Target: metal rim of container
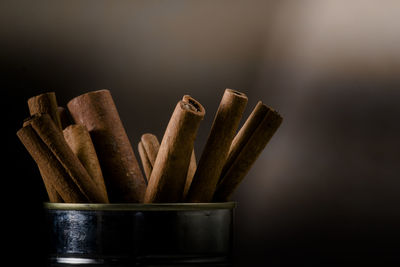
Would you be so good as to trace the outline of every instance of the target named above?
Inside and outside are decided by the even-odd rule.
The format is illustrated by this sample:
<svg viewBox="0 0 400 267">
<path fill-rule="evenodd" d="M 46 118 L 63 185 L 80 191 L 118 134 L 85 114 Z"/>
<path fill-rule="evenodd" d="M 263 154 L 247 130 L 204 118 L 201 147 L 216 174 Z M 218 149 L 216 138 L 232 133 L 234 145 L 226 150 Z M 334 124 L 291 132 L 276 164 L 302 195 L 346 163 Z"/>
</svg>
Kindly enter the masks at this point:
<svg viewBox="0 0 400 267">
<path fill-rule="evenodd" d="M 147 204 L 139 203 L 113 203 L 109 204 L 99 203 L 56 203 L 44 202 L 44 208 L 51 210 L 90 210 L 113 211 L 179 211 L 183 210 L 187 211 L 194 210 L 204 210 L 227 209 L 234 209 L 236 206 L 236 202 L 226 202 L 204 203 L 151 203 Z"/>
</svg>

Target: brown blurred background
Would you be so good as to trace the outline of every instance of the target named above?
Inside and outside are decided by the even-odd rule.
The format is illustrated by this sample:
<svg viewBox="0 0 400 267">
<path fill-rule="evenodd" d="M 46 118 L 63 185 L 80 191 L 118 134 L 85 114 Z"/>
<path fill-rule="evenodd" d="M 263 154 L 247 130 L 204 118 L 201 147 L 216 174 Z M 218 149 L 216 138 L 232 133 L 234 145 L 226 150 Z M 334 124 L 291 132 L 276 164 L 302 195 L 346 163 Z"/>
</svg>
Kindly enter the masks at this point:
<svg viewBox="0 0 400 267">
<path fill-rule="evenodd" d="M 61 105 L 80 93 L 105 88 L 110 89 L 134 148 L 142 133 L 151 132 L 161 138 L 176 102 L 185 94 L 190 94 L 205 106 L 206 114 L 196 141 L 196 151 L 200 156 L 224 88 L 234 88 L 247 94 L 249 98 L 246 117 L 259 99 L 278 110 L 284 118 L 283 123 L 234 196 L 237 202 L 235 260 L 236 266 L 331 266 L 364 262 L 386 267 L 391 262 L 399 263 L 400 194 L 400 1 L 341 0 L 321 1 L 174 1 L 2 1 L 0 5 L 0 80 L 3 114 L 7 160 L 2 189 L 12 239 L 7 239 L 8 249 L 19 253 L 29 250 L 36 252 L 30 258 L 20 257 L 25 265 L 41 261 L 41 204 L 46 198 L 40 177 L 34 163 L 15 136 L 28 112 L 26 101 L 29 97 L 47 91 L 55 91 Z"/>
</svg>

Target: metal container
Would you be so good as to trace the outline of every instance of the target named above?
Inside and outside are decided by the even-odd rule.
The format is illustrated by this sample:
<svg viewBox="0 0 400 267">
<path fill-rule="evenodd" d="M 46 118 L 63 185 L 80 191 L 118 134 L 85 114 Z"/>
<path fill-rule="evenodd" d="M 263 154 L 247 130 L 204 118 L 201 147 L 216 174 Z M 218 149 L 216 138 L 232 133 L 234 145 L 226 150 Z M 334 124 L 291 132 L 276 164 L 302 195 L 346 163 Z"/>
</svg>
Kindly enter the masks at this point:
<svg viewBox="0 0 400 267">
<path fill-rule="evenodd" d="M 47 227 L 46 225 L 49 248 L 48 258 L 49 266 L 176 266 L 231 266 L 231 261 L 233 234 L 233 214 L 235 203 L 231 202 L 225 203 L 187 203 L 165 204 L 80 204 L 58 203 L 44 203 Z"/>
</svg>

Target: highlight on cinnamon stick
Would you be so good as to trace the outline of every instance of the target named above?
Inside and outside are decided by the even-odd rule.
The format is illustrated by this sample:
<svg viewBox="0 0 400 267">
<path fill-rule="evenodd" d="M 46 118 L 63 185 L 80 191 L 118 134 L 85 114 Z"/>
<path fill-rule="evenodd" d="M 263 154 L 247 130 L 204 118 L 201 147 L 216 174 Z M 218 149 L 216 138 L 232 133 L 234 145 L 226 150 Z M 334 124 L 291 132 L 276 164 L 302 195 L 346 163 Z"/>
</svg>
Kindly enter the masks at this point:
<svg viewBox="0 0 400 267">
<path fill-rule="evenodd" d="M 48 114 L 42 114 L 33 117 L 29 123 L 43 142 L 50 150 L 58 161 L 64 168 L 66 172 L 80 189 L 86 195 L 90 202 L 97 203 L 106 203 L 108 202 L 97 189 L 96 185 L 85 168 L 66 142 L 62 133 L 53 122 Z"/>
<path fill-rule="evenodd" d="M 48 92 L 29 98 L 27 102 L 30 114 L 31 115 L 39 114 L 41 113 L 45 113 L 49 114 L 53 121 L 61 130 L 61 126 L 59 114 L 57 108 L 57 103 L 56 96 L 54 92 Z M 54 202 L 59 203 L 64 201 L 54 188 L 48 183 L 47 183 L 51 177 L 47 178 L 42 176 L 46 173 L 39 169 L 40 173 L 44 182 L 45 187 L 49 197 L 50 202 Z"/>
<path fill-rule="evenodd" d="M 205 111 L 201 104 L 194 99 L 188 96 L 186 100 L 182 100 L 178 102 L 172 115 L 165 132 L 159 149 L 146 192 L 144 200 L 145 203 L 162 202 L 177 202 L 181 201 L 186 180 L 188 168 L 189 166 L 194 143 L 199 125 L 204 116 Z"/>
<path fill-rule="evenodd" d="M 82 203 L 89 202 L 87 195 L 76 185 L 55 156 L 48 147 L 41 139 L 30 125 L 27 122 L 24 127 L 17 132 L 17 135 L 39 167 L 43 179 L 47 189 L 48 189 L 47 185 L 50 185 L 51 190 L 56 190 L 64 201 L 70 203 Z M 52 195 L 52 191 L 49 192 L 50 201 L 55 201 L 51 199 Z"/>
<path fill-rule="evenodd" d="M 234 137 L 248 100 L 246 95 L 240 92 L 229 89 L 226 89 L 220 103 L 208 138 L 204 149 L 202 153 L 191 185 L 188 192 L 186 200 L 189 202 L 209 202 L 212 200 L 221 172 L 226 160 L 230 147 L 232 141 Z"/>
<path fill-rule="evenodd" d="M 129 140 L 124 128 L 109 90 L 100 90 L 87 93 L 74 98 L 66 105 L 73 119 L 76 123 L 85 125 L 90 134 L 97 153 L 98 157 L 103 173 L 105 183 L 107 188 L 108 196 L 111 202 L 141 202 L 146 189 L 146 184 Z"/>
<path fill-rule="evenodd" d="M 41 113 L 45 113 L 49 114 L 51 118 L 59 129 L 61 130 L 62 128 L 61 122 L 58 111 L 58 107 L 55 92 L 48 92 L 35 96 L 34 96 L 28 99 L 28 105 L 31 116 L 32 115 Z"/>
<path fill-rule="evenodd" d="M 95 183 L 98 191 L 102 194 L 104 199 L 108 201 L 108 197 L 102 173 L 95 149 L 93 144 L 89 133 L 84 125 L 76 124 L 72 124 L 63 130 L 63 134 L 66 141 L 73 152 L 78 158 L 89 174 Z"/>
<path fill-rule="evenodd" d="M 229 155 L 222 174 L 221 179 L 214 196 L 214 201 L 228 201 L 232 194 L 251 168 L 282 122 L 282 117 L 277 112 L 270 108 L 259 102 L 236 136 L 232 143 Z"/>
</svg>

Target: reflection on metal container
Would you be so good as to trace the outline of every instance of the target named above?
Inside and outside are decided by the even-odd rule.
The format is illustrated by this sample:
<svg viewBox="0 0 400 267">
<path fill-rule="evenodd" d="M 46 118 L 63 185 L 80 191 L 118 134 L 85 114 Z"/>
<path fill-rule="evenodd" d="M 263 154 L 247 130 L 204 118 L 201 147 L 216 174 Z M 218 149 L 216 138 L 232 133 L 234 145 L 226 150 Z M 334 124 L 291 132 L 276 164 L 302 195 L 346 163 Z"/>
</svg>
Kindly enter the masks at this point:
<svg viewBox="0 0 400 267">
<path fill-rule="evenodd" d="M 86 204 L 46 203 L 45 207 L 49 253 L 49 266 L 184 266 L 231 266 L 233 231 L 233 215 L 235 203 L 231 202 L 225 203 L 187 203 L 165 204 Z"/>
</svg>

